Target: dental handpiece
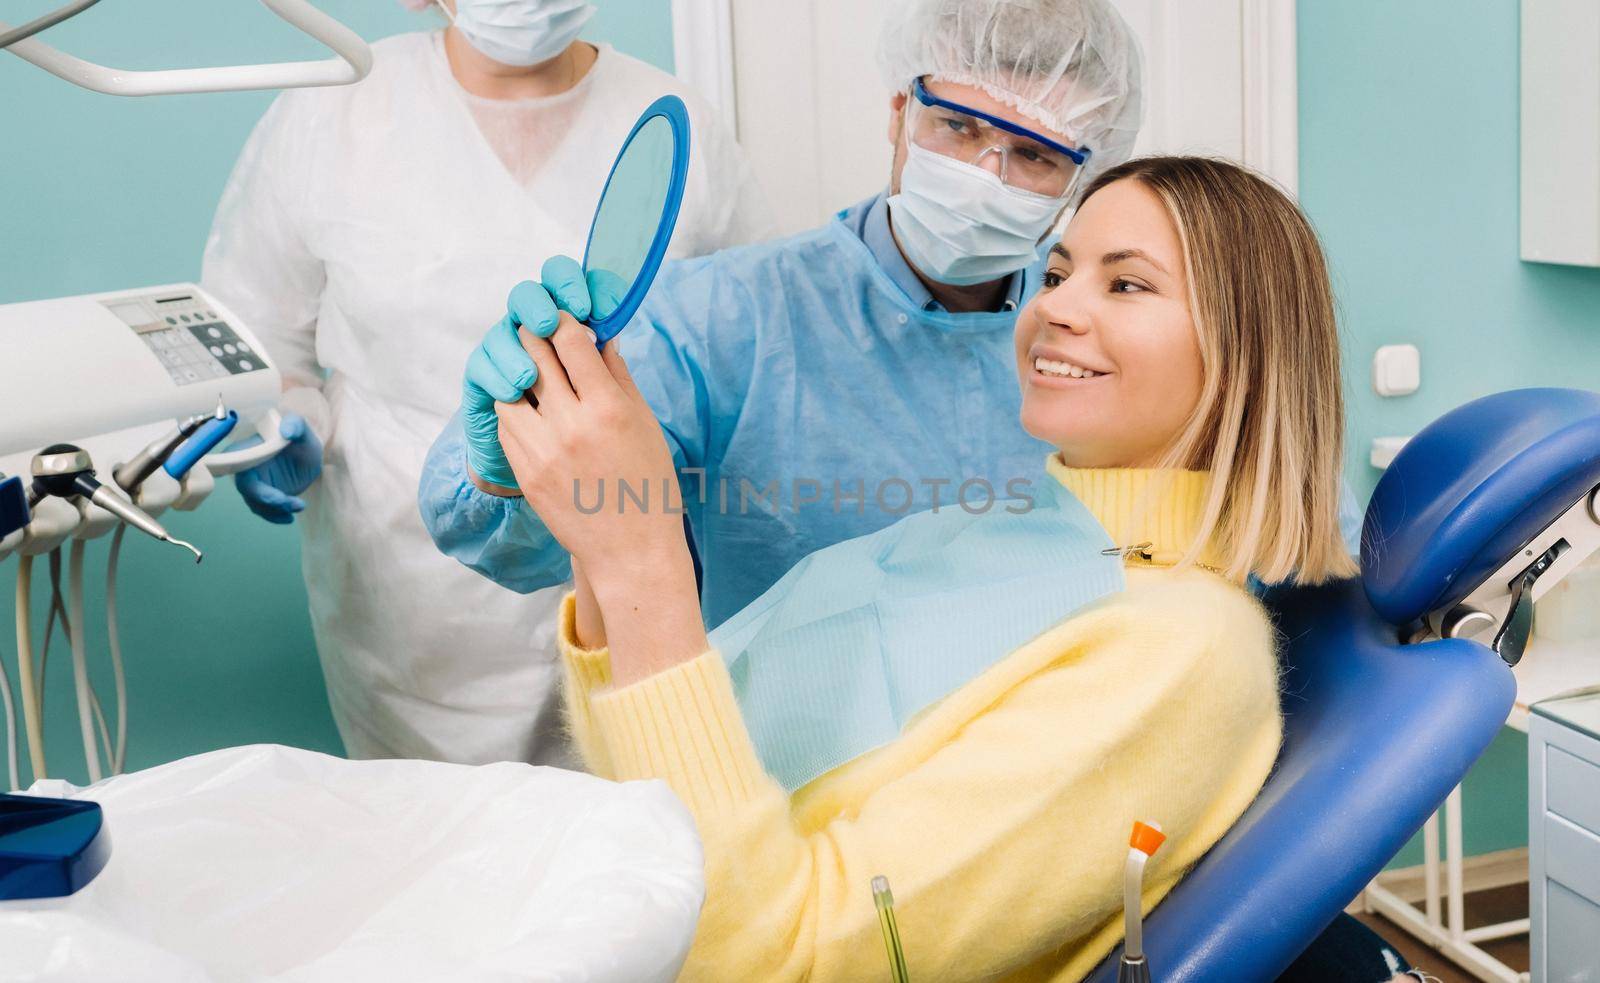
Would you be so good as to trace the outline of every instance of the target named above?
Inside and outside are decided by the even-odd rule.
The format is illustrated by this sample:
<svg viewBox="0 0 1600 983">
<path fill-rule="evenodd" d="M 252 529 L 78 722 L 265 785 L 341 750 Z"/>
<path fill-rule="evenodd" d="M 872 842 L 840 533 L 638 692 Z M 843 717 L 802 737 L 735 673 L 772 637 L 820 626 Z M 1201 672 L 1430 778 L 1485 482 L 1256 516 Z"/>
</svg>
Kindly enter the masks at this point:
<svg viewBox="0 0 1600 983">
<path fill-rule="evenodd" d="M 117 486 L 131 495 L 157 470 L 164 464 L 174 451 L 205 424 L 214 419 L 224 419 L 227 414 L 220 400 L 215 414 L 201 414 L 190 417 L 183 421 L 171 432 L 148 445 L 133 458 L 113 470 L 112 477 Z"/>
<path fill-rule="evenodd" d="M 93 503 L 107 510 L 129 524 L 158 540 L 182 547 L 194 554 L 197 563 L 203 559 L 203 554 L 192 544 L 172 536 L 155 520 L 142 510 L 120 498 L 92 477 L 86 478 L 79 477 L 79 483 L 93 482 L 95 488 L 87 496 Z"/>
<path fill-rule="evenodd" d="M 95 478 L 91 460 L 87 452 L 71 444 L 58 444 L 47 447 L 34 456 L 32 463 L 33 486 L 29 495 L 30 507 L 47 496 L 66 498 L 83 497 L 155 539 L 182 547 L 194 554 L 197 564 L 204 556 L 194 545 L 170 535 L 156 520 L 136 506 L 118 496 Z"/>
</svg>

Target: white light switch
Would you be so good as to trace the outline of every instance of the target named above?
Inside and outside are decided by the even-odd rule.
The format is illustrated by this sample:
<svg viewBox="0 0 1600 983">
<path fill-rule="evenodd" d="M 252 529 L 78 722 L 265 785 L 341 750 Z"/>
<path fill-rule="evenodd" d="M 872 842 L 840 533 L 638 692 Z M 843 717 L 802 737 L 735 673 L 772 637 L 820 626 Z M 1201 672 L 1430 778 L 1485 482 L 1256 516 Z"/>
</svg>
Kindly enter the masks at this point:
<svg viewBox="0 0 1600 983">
<path fill-rule="evenodd" d="M 1373 382 L 1375 390 L 1379 395 L 1388 397 L 1408 395 L 1417 391 L 1420 385 L 1420 353 L 1416 346 L 1408 344 L 1382 346 L 1377 349 L 1373 363 Z"/>
</svg>

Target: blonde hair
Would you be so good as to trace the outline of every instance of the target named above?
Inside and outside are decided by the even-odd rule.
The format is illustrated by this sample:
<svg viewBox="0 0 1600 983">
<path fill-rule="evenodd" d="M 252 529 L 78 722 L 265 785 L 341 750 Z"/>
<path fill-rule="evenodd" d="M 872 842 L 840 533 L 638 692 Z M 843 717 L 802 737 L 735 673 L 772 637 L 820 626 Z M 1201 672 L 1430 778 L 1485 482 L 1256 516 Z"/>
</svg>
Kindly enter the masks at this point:
<svg viewBox="0 0 1600 983">
<path fill-rule="evenodd" d="M 1338 522 L 1343 433 L 1343 407 L 1339 344 L 1332 292 L 1323 253 L 1308 220 L 1282 190 L 1257 174 L 1224 160 L 1163 155 L 1133 160 L 1103 173 L 1085 190 L 1084 201 L 1109 184 L 1127 179 L 1140 181 L 1162 200 L 1179 234 L 1188 273 L 1191 313 L 1196 326 L 1203 367 L 1203 389 L 1193 415 L 1167 455 L 1166 466 L 1208 471 L 1210 476 L 1200 533 L 1184 562 L 1196 562 L 1202 555 L 1236 581 L 1252 574 L 1269 583 L 1291 580 L 1309 585 L 1353 574 L 1357 569 L 1343 543 Z"/>
</svg>

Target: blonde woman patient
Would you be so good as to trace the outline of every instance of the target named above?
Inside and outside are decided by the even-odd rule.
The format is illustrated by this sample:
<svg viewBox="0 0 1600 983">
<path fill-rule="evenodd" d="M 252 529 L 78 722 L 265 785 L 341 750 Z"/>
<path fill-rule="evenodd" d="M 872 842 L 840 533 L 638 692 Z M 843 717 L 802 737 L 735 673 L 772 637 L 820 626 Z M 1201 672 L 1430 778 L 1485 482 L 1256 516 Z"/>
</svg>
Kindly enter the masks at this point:
<svg viewBox="0 0 1600 983">
<path fill-rule="evenodd" d="M 613 345 L 598 353 L 582 326 L 568 318 L 550 339 L 521 336 L 539 369 L 534 401 L 499 405 L 502 441 L 526 499 L 573 556 L 579 580 L 561 620 L 570 726 L 590 768 L 614 780 L 664 778 L 694 814 L 704 843 L 707 895 L 684 980 L 846 980 L 886 978 L 887 963 L 868 882 L 883 873 L 892 884 L 912 979 L 1081 980 L 1121 940 L 1121 867 L 1132 820 L 1155 817 L 1170 836 L 1146 873 L 1145 908 L 1153 907 L 1247 808 L 1267 778 L 1282 740 L 1273 629 L 1245 579 L 1316 583 L 1354 573 L 1337 524 L 1342 410 L 1337 331 L 1322 252 L 1305 218 L 1275 186 L 1230 163 L 1195 158 L 1149 158 L 1124 164 L 1095 181 L 1050 256 L 1042 289 L 1019 316 L 1014 340 L 1024 429 L 1055 446 L 1048 473 L 1085 506 L 1114 542 L 1129 547 L 1122 590 L 1072 612 L 913 719 L 895 741 L 831 770 L 790 794 L 761 768 L 722 655 L 709 645 L 679 515 L 657 508 L 584 514 L 574 493 L 617 475 L 676 481 L 661 431 Z"/>
</svg>

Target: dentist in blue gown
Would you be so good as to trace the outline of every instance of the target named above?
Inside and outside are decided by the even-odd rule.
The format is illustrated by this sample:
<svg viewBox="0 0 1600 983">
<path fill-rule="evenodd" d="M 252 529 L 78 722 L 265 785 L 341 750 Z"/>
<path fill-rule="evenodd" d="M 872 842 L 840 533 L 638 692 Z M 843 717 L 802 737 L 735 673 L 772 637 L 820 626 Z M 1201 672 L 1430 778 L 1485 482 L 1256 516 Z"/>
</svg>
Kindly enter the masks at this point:
<svg viewBox="0 0 1600 983">
<path fill-rule="evenodd" d="M 886 15 L 879 59 L 891 88 L 889 134 L 895 148 L 889 187 L 809 233 L 664 266 L 643 307 L 618 339 L 636 382 L 661 421 L 681 475 L 680 491 L 702 567 L 705 623 L 714 627 L 757 597 L 806 554 L 930 508 L 1001 509 L 1040 485 L 1047 448 L 1020 428 L 1012 333 L 1017 310 L 1036 287 L 1036 251 L 1095 173 L 1129 157 L 1140 119 L 1140 54 L 1131 29 L 1106 0 L 1021 4 L 1011 0 L 899 0 Z M 570 559 L 523 501 L 498 443 L 494 403 L 521 399 L 536 371 L 517 338 L 518 328 L 548 336 L 561 309 L 585 318 L 592 304 L 577 262 L 559 257 L 511 293 L 507 317 L 491 329 L 467 367 L 462 408 L 430 451 L 419 488 L 419 511 L 440 550 L 512 590 L 531 593 L 569 578 Z"/>
</svg>

